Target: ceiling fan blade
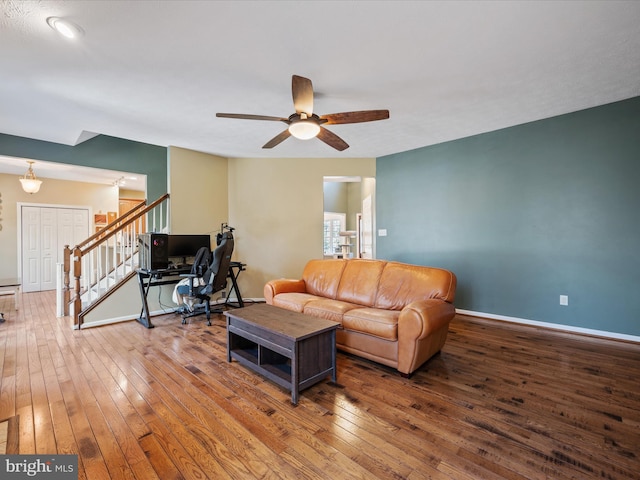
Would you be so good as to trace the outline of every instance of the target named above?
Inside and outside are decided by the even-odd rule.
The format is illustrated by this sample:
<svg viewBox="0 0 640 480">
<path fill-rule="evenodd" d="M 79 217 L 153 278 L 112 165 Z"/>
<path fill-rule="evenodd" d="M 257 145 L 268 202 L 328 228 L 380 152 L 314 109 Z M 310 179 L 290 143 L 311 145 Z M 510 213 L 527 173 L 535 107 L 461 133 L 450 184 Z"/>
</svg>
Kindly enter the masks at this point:
<svg viewBox="0 0 640 480">
<path fill-rule="evenodd" d="M 262 147 L 263 149 L 267 149 L 272 148 L 276 146 L 291 136 L 291 135 L 288 129 L 286 129 L 275 137 L 273 138 Z"/>
<path fill-rule="evenodd" d="M 223 113 L 216 113 L 216 117 L 229 118 L 241 119 L 256 120 L 281 121 L 287 123 L 290 121 L 286 118 L 271 116 L 257 115 L 245 114 Z"/>
<path fill-rule="evenodd" d="M 320 131 L 316 137 L 338 151 L 342 151 L 350 147 L 348 144 L 338 136 L 332 132 L 320 126 Z"/>
<path fill-rule="evenodd" d="M 313 105 L 314 97 L 312 83 L 310 79 L 301 76 L 293 75 L 292 78 L 292 92 L 294 107 L 297 114 L 305 113 L 309 116 L 311 116 L 313 112 Z"/>
<path fill-rule="evenodd" d="M 358 111 L 337 113 L 319 116 L 321 120 L 327 120 L 323 123 L 328 125 L 333 124 L 346 124 L 367 122 L 388 119 L 389 117 L 389 110 L 367 110 L 365 111 Z"/>
</svg>

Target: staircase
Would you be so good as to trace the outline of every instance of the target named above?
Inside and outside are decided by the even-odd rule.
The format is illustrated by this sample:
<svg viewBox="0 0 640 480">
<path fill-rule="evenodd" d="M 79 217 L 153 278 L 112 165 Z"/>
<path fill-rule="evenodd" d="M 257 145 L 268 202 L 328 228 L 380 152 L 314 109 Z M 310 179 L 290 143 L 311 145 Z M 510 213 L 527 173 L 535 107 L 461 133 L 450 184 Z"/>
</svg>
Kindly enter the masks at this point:
<svg viewBox="0 0 640 480">
<path fill-rule="evenodd" d="M 72 315 L 74 320 L 74 328 L 81 328 L 84 316 L 135 275 L 138 264 L 138 234 L 146 232 L 166 232 L 168 228 L 169 193 L 148 205 L 144 201 L 73 248 L 65 245 L 63 272 L 64 315 Z M 70 285 L 73 277 L 73 286 Z"/>
</svg>

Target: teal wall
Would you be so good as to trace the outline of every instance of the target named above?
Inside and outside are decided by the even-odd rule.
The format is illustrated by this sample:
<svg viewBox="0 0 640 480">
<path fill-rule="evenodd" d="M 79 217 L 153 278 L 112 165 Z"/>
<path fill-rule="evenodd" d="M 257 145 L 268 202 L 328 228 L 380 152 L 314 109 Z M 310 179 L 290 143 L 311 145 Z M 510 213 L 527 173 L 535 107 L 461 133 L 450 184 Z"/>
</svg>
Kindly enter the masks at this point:
<svg viewBox="0 0 640 480">
<path fill-rule="evenodd" d="M 0 134 L 0 155 L 18 157 L 76 165 L 143 174 L 147 175 L 147 199 L 152 202 L 167 192 L 167 148 L 101 135 L 95 137 L 75 146 L 71 146 L 8 135 Z"/>
<path fill-rule="evenodd" d="M 377 257 L 425 265 L 440 266 L 454 271 L 458 277 L 457 308 L 473 311 L 639 336 L 640 332 L 640 97 L 480 135 L 379 158 L 377 162 L 377 228 L 387 229 L 389 235 L 377 238 Z M 569 306 L 559 306 L 560 294 L 569 295 Z"/>
</svg>

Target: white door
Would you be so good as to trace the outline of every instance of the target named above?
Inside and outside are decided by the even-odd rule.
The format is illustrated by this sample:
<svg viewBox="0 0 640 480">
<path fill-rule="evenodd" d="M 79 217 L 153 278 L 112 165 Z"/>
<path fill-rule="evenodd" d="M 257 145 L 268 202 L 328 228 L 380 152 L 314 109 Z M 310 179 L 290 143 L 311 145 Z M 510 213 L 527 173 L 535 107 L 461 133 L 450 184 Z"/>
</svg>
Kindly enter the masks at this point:
<svg viewBox="0 0 640 480">
<path fill-rule="evenodd" d="M 40 290 L 52 290 L 56 288 L 56 273 L 57 251 L 57 212 L 55 208 L 41 208 L 40 219 Z"/>
<path fill-rule="evenodd" d="M 40 207 L 30 207 L 22 206 L 22 252 L 22 288 L 23 292 L 40 291 L 40 235 Z"/>
<path fill-rule="evenodd" d="M 88 237 L 89 233 L 89 210 L 85 208 L 70 208 L 34 206 L 22 206 L 21 220 L 22 220 L 21 238 L 22 254 L 22 288 L 24 292 L 51 290 L 56 289 L 56 263 L 63 262 L 63 249 L 66 244 L 72 247 Z"/>
<path fill-rule="evenodd" d="M 63 249 L 66 245 L 72 248 L 87 238 L 89 230 L 89 213 L 87 209 L 61 208 L 57 209 L 58 215 L 57 219 L 58 245 L 58 262 L 63 262 Z"/>
</svg>

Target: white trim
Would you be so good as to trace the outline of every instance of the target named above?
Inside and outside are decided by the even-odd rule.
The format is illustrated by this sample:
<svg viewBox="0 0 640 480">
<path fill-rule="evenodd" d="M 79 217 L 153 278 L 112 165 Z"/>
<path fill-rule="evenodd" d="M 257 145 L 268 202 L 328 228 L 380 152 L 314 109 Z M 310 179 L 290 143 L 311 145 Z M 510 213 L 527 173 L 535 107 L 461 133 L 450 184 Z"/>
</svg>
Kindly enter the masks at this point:
<svg viewBox="0 0 640 480">
<path fill-rule="evenodd" d="M 480 317 L 514 323 L 540 327 L 554 330 L 558 330 L 573 333 L 608 338 L 618 340 L 622 340 L 636 343 L 640 343 L 640 336 L 629 335 L 620 333 L 603 331 L 567 325 L 538 321 L 506 316 L 473 311 L 460 309 L 456 309 L 456 313 L 469 316 Z"/>
<path fill-rule="evenodd" d="M 111 318 L 92 321 L 87 321 L 82 323 L 81 328 L 82 329 L 96 326 L 100 326 L 128 321 L 138 321 L 136 317 L 132 318 L 129 314 L 125 316 Z M 176 311 L 173 309 L 160 309 L 153 311 L 149 312 L 149 317 L 172 314 Z"/>
<path fill-rule="evenodd" d="M 98 320 L 90 322 L 83 322 L 80 329 L 95 327 L 128 321 L 136 321 L 138 320 L 129 316 L 120 317 Z M 244 303 L 265 303 L 265 298 L 243 298 Z M 150 317 L 161 315 L 165 315 L 173 313 L 172 311 L 162 310 L 157 310 L 150 313 Z M 215 302 L 213 300 L 210 305 L 224 304 L 224 298 Z M 230 296 L 229 302 L 233 303 L 238 302 L 236 298 Z M 76 325 L 73 329 L 78 329 Z"/>
<path fill-rule="evenodd" d="M 469 316 L 478 317 L 544 328 L 572 333 L 601 337 L 617 340 L 621 340 L 636 343 L 640 343 L 640 336 L 617 333 L 559 324 L 531 320 L 514 317 L 493 314 L 460 309 L 456 309 L 456 313 Z M 134 320 L 129 316 L 84 323 L 81 328 L 86 328 Z M 244 303 L 266 303 L 265 298 L 243 298 Z M 150 316 L 159 315 L 170 313 L 164 310 L 159 310 L 150 313 Z M 224 298 L 215 302 L 211 301 L 211 304 L 224 303 Z M 230 296 L 229 301 L 233 303 L 238 300 Z"/>
<path fill-rule="evenodd" d="M 127 321 L 136 320 L 131 318 L 131 316 L 125 316 L 123 317 L 119 317 L 100 320 L 89 322 L 83 322 L 79 329 L 81 329 L 112 324 Z M 77 325 L 76 328 L 77 330 Z"/>
<path fill-rule="evenodd" d="M 256 303 L 266 303 L 266 302 L 265 298 L 247 298 L 243 297 L 243 302 L 251 304 Z M 237 303 L 237 298 L 233 297 L 229 297 L 229 302 L 232 303 Z"/>
</svg>

